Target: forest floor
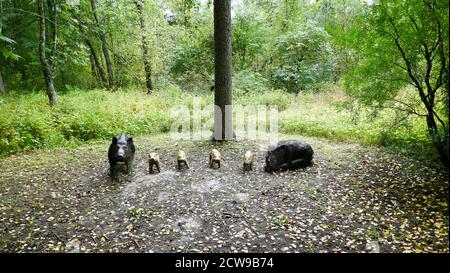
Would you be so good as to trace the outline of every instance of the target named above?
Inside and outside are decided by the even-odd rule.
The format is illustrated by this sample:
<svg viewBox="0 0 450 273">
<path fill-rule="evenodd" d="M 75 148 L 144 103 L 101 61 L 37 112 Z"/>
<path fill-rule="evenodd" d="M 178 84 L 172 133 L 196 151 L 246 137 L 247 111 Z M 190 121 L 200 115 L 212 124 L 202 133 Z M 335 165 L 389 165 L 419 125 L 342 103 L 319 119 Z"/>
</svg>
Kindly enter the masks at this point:
<svg viewBox="0 0 450 273">
<path fill-rule="evenodd" d="M 133 173 L 113 181 L 108 176 L 107 150 L 110 142 L 103 141 L 73 149 L 41 150 L 0 158 L 0 252 L 421 252 L 449 252 L 448 173 L 380 148 L 306 137 L 282 135 L 281 139 L 298 139 L 311 144 L 314 150 L 314 164 L 306 169 L 271 174 L 263 171 L 265 145 L 243 141 L 213 144 L 209 142 L 174 142 L 168 135 L 134 138 L 137 149 Z M 148 175 L 147 154 L 156 149 L 161 158 L 161 173 Z M 242 171 L 242 156 L 246 149 L 254 150 L 256 157 L 256 168 L 248 173 Z M 220 169 L 208 169 L 208 152 L 214 146 L 222 153 L 222 165 Z M 184 149 L 187 153 L 190 169 L 176 170 L 175 156 L 178 149 Z"/>
</svg>

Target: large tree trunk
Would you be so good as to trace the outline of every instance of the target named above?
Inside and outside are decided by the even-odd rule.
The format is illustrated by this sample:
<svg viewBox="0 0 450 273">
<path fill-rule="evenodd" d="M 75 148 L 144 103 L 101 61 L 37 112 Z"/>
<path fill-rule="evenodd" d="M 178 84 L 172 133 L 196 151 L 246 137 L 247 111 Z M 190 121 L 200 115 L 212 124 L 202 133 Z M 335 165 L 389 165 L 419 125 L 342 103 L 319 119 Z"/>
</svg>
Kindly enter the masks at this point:
<svg viewBox="0 0 450 273">
<path fill-rule="evenodd" d="M 144 0 L 137 0 L 135 1 L 136 5 L 138 14 L 139 15 L 141 32 L 142 40 L 142 48 L 143 60 L 146 78 L 147 93 L 149 94 L 152 92 L 153 88 L 151 77 L 151 64 L 149 60 L 148 59 L 148 51 L 149 53 L 148 47 L 147 40 L 145 19 L 143 14 L 144 6 Z"/>
<path fill-rule="evenodd" d="M 231 36 L 231 0 L 214 0 L 214 31 L 215 53 L 215 89 L 215 110 L 214 131 L 213 140 L 229 140 L 233 138 L 232 112 L 231 108 L 232 102 L 232 66 L 231 59 L 232 55 Z"/>
<path fill-rule="evenodd" d="M 91 0 L 91 6 L 93 15 L 96 22 L 97 27 L 100 33 L 99 33 L 101 41 L 103 54 L 105 59 L 108 75 L 108 86 L 111 90 L 114 86 L 114 79 L 113 68 L 112 64 L 107 45 L 105 32 L 101 26 L 97 16 L 96 9 L 96 5 L 95 0 Z"/>
<path fill-rule="evenodd" d="M 57 103 L 56 92 L 54 87 L 53 76 L 51 68 L 48 62 L 45 54 L 45 50 L 46 36 L 44 7 L 43 0 L 38 0 L 38 11 L 40 23 L 40 27 L 39 50 L 39 54 L 43 73 L 46 85 L 47 94 L 49 99 L 50 106 L 55 106 Z"/>
</svg>

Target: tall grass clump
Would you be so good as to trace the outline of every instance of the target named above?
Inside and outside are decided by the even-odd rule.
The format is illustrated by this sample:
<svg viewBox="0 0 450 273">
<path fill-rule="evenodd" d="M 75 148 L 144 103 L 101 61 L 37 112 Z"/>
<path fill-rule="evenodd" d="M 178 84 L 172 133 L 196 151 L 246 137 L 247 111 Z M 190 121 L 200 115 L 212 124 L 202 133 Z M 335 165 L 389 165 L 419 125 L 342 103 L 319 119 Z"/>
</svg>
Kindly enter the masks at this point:
<svg viewBox="0 0 450 273">
<path fill-rule="evenodd" d="M 375 115 L 371 109 L 364 108 L 360 108 L 356 111 L 341 106 L 347 101 L 344 91 L 336 87 L 325 86 L 323 91 L 312 93 L 299 93 L 287 110 L 280 113 L 279 122 L 279 127 L 281 132 L 291 134 L 298 134 L 316 137 L 320 137 L 340 141 L 346 141 L 370 145 L 379 145 L 394 148 L 403 152 L 411 155 L 430 158 L 436 155 L 434 151 L 430 148 L 431 143 L 426 134 L 426 123 L 420 118 L 413 115 L 399 121 L 398 112 L 392 109 L 386 109 L 378 110 Z"/>
<path fill-rule="evenodd" d="M 118 90 L 114 91 L 100 90 L 72 90 L 59 96 L 59 105 L 50 109 L 46 96 L 42 93 L 36 93 L 24 95 L 10 94 L 2 97 L 0 105 L 0 130 L 2 134 L 0 141 L 0 154 L 7 154 L 39 148 L 61 146 L 79 143 L 95 139 L 107 139 L 122 132 L 134 135 L 149 135 L 169 131 L 172 121 L 169 110 L 172 104 L 182 101 L 183 95 L 179 89 L 173 86 L 168 86 L 164 93 L 148 96 L 144 92 L 133 90 Z"/>
</svg>

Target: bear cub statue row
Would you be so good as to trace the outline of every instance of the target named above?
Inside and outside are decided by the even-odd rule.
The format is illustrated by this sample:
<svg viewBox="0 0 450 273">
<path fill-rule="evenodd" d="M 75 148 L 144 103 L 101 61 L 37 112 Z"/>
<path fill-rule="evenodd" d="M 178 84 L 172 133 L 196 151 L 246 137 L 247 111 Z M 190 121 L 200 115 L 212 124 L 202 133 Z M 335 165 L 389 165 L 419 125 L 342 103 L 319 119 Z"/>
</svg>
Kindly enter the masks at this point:
<svg viewBox="0 0 450 273">
<path fill-rule="evenodd" d="M 274 145 L 270 146 L 265 157 L 265 164 L 264 168 L 265 172 L 284 171 L 290 169 L 295 169 L 310 166 L 312 161 L 314 152 L 310 145 L 296 140 L 283 140 Z M 108 156 L 110 167 L 110 174 L 114 179 L 120 170 L 127 175 L 132 170 L 132 166 L 135 154 L 135 146 L 133 142 L 133 138 L 125 134 L 112 138 L 112 142 L 109 148 Z M 160 173 L 160 159 L 158 154 L 154 153 L 148 154 L 149 173 L 153 173 L 153 167 Z M 215 165 L 220 168 L 221 155 L 217 149 L 212 149 L 209 154 L 209 166 L 211 169 Z M 250 151 L 246 151 L 243 160 L 243 167 L 244 171 L 249 171 L 253 169 L 254 154 Z M 180 150 L 177 155 L 177 166 L 179 170 L 183 164 L 188 169 L 187 157 L 185 152 Z"/>
</svg>

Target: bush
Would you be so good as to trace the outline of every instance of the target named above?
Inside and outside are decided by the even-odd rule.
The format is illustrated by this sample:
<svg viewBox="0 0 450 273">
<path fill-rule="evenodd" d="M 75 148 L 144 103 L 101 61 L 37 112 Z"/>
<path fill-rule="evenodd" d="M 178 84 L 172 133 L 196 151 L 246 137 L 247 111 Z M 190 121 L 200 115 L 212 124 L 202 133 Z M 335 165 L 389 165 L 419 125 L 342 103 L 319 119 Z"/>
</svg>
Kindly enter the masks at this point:
<svg viewBox="0 0 450 273">
<path fill-rule="evenodd" d="M 288 91 L 295 92 L 302 90 L 316 89 L 320 83 L 330 81 L 333 77 L 336 64 L 334 53 L 330 41 L 330 37 L 324 29 L 311 23 L 307 23 L 298 26 L 296 31 L 288 33 L 278 38 L 274 47 L 274 51 L 273 62 L 270 68 L 270 72 L 273 86 L 276 88 L 284 89 Z"/>
<path fill-rule="evenodd" d="M 437 154 L 430 148 L 431 144 L 426 134 L 426 124 L 422 119 L 412 116 L 399 123 L 397 113 L 392 109 L 386 109 L 379 111 L 376 117 L 373 116 L 371 111 L 367 108 L 362 107 L 358 108 L 358 115 L 347 108 L 340 107 L 341 103 L 346 100 L 343 90 L 327 84 L 325 92 L 313 93 L 299 93 L 288 109 L 280 114 L 279 121 L 279 128 L 281 133 L 308 135 L 308 136 L 319 137 L 342 141 L 347 141 L 371 145 L 377 145 L 389 147 L 410 155 L 423 158 L 434 158 Z"/>
<path fill-rule="evenodd" d="M 24 150 L 24 151 L 36 148 L 42 148 L 52 146 L 55 142 L 59 142 L 62 138 L 58 135 L 51 137 L 52 131 L 52 116 L 50 112 L 42 109 L 39 105 L 44 102 L 47 103 L 46 98 L 35 94 L 24 96 L 4 97 L 5 103 L 0 105 L 1 114 L 0 115 L 0 130 L 2 134 L 0 141 L 0 154 L 11 153 Z M 26 97 L 26 103 L 22 103 L 25 101 Z"/>
<path fill-rule="evenodd" d="M 214 44 L 212 26 L 208 25 L 202 28 L 196 37 L 188 37 L 180 42 L 180 46 L 176 48 L 171 59 L 173 59 L 169 66 L 169 71 L 171 75 L 179 85 L 185 86 L 189 90 L 195 90 L 199 88 L 204 89 L 212 83 L 212 77 L 214 69 Z"/>
<path fill-rule="evenodd" d="M 13 94 L 4 97 L 4 103 L 0 104 L 0 130 L 2 134 L 0 141 L 0 154 L 8 154 L 26 150 L 58 146 L 70 145 L 96 139 L 107 139 L 122 132 L 134 135 L 148 135 L 169 131 L 172 120 L 168 110 L 172 104 L 181 101 L 181 90 L 172 87 L 167 89 L 167 94 L 158 91 L 154 96 L 149 96 L 142 92 L 131 90 L 120 90 L 113 92 L 102 90 L 83 91 L 79 90 L 73 90 L 59 96 L 59 105 L 52 110 L 48 105 L 47 97 L 43 94 L 19 95 Z"/>
<path fill-rule="evenodd" d="M 268 86 L 268 81 L 261 74 L 252 72 L 250 71 L 245 70 L 237 72 L 233 75 L 233 82 L 232 80 L 233 88 L 233 95 L 237 96 L 241 96 L 247 93 L 252 92 L 261 94 L 266 91 L 270 89 Z"/>
</svg>

